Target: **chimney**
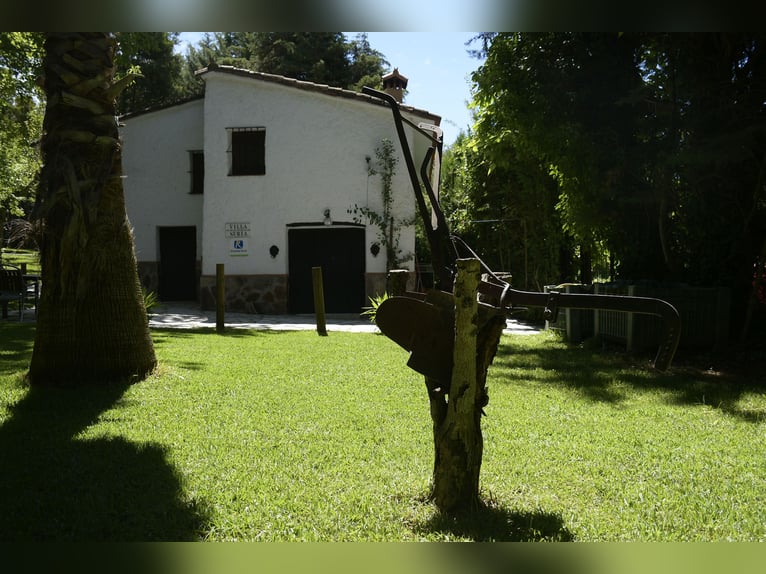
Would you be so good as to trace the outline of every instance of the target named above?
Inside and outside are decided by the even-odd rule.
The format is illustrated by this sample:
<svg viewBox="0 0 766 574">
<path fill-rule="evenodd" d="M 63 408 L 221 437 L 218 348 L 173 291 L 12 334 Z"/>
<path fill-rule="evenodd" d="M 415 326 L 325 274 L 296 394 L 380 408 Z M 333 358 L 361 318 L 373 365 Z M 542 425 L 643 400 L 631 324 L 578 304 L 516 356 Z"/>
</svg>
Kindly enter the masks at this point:
<svg viewBox="0 0 766 574">
<path fill-rule="evenodd" d="M 402 104 L 404 92 L 407 86 L 408 78 L 400 74 L 398 68 L 394 68 L 393 72 L 387 74 L 382 77 L 383 91 L 392 96 L 400 103 Z"/>
</svg>

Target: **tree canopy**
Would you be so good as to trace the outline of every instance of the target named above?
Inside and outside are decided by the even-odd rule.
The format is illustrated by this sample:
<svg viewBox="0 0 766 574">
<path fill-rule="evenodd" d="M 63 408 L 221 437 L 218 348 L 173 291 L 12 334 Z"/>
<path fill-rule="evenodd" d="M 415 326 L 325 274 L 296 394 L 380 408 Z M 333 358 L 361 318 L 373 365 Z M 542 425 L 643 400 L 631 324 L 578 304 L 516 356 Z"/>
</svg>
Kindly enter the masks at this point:
<svg viewBox="0 0 766 574">
<path fill-rule="evenodd" d="M 115 56 L 115 64 L 118 76 L 124 76 L 131 72 L 139 74 L 139 79 L 128 89 L 118 97 L 118 110 L 123 113 L 174 103 L 183 97 L 181 81 L 181 70 L 184 59 L 173 51 L 178 41 L 178 32 L 121 32 L 118 37 L 118 50 Z"/>
<path fill-rule="evenodd" d="M 340 32 L 311 33 L 307 32 L 219 32 L 205 34 L 197 45 L 188 47 L 182 72 L 181 91 L 188 96 L 201 93 L 203 86 L 193 73 L 213 62 L 222 65 L 228 65 L 358 91 L 362 86 L 379 87 L 388 63 L 383 55 L 370 46 L 366 34 L 362 33 L 349 40 Z"/>
<path fill-rule="evenodd" d="M 0 142 L 0 233 L 6 222 L 24 215 L 32 206 L 40 163 L 37 145 L 40 135 L 43 115 L 42 92 L 36 81 L 41 67 L 43 51 L 43 34 L 24 32 L 0 32 Z"/>
<path fill-rule="evenodd" d="M 668 281 L 732 287 L 735 307 L 745 300 L 752 280 L 752 266 L 766 238 L 766 87 L 764 34 L 728 33 L 513 33 L 481 35 L 483 63 L 473 75 L 475 124 L 471 134 L 450 152 L 470 160 L 471 170 L 459 169 L 460 178 L 470 173 L 469 183 L 458 190 L 447 177 L 445 192 L 452 202 L 462 194 L 466 221 L 518 218 L 546 230 L 536 241 L 526 235 L 527 251 L 535 244 L 540 255 L 570 251 L 583 261 L 580 277 L 551 274 L 546 281 L 591 280 L 586 270 L 601 260 L 610 259 L 614 267 L 599 274 L 613 278 Z M 465 230 L 480 236 L 479 224 L 472 224 Z M 565 272 L 565 256 L 556 267 Z M 518 245 L 523 230 L 516 230 Z M 513 272 L 522 268 L 516 260 Z"/>
</svg>

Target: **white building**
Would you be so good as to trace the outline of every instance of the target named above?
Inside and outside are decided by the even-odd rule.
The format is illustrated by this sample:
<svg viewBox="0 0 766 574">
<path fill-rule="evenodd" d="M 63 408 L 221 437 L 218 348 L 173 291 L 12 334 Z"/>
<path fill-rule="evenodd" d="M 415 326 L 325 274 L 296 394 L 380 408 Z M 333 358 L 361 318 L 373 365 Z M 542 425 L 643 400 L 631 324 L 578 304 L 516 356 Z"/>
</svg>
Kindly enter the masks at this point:
<svg viewBox="0 0 766 574">
<path fill-rule="evenodd" d="M 385 251 L 375 249 L 378 229 L 348 212 L 356 205 L 381 212 L 381 177 L 369 173 L 376 160 L 376 150 L 384 139 L 392 140 L 400 156 L 393 183 L 393 210 L 398 220 L 415 220 L 415 199 L 389 107 L 379 99 L 364 94 L 231 67 L 213 65 L 200 72 L 206 84 L 205 97 L 168 107 L 122 117 L 124 188 L 128 215 L 133 227 L 140 276 L 145 288 L 156 291 L 162 300 L 198 300 L 204 309 L 214 307 L 216 265 L 225 264 L 227 309 L 259 313 L 314 312 L 311 267 L 322 266 L 327 312 L 357 312 L 368 303 L 367 297 L 384 291 L 386 270 Z M 430 142 L 405 123 L 409 145 L 418 167 Z M 440 117 L 402 104 L 402 115 L 414 123 L 440 124 Z M 414 254 L 415 230 L 412 224 L 400 228 L 401 252 Z"/>
</svg>

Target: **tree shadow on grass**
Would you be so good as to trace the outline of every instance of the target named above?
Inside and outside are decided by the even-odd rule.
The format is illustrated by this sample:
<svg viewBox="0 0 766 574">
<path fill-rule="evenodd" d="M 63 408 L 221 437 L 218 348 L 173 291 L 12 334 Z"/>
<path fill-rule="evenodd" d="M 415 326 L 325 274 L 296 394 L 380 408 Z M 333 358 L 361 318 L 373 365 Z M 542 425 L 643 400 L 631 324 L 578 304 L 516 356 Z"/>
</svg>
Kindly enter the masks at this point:
<svg viewBox="0 0 766 574">
<path fill-rule="evenodd" d="M 155 342 L 170 338 L 188 338 L 195 335 L 208 335 L 220 337 L 237 338 L 243 338 L 265 336 L 275 336 L 285 334 L 293 331 L 270 329 L 262 329 L 231 327 L 227 327 L 220 333 L 213 327 L 178 328 L 164 327 L 152 327 L 150 331 Z"/>
<path fill-rule="evenodd" d="M 476 508 L 453 514 L 435 512 L 428 520 L 414 523 L 413 530 L 419 534 L 431 534 L 440 533 L 453 538 L 466 539 L 477 542 L 518 542 L 551 541 L 561 542 L 574 540 L 574 536 L 565 526 L 562 519 L 559 515 L 538 511 L 518 511 L 505 508 L 492 501 L 481 500 Z"/>
<path fill-rule="evenodd" d="M 625 389 L 614 385 L 615 381 L 626 383 L 637 390 L 648 392 L 663 391 L 669 403 L 692 406 L 708 406 L 744 421 L 756 423 L 766 420 L 766 411 L 743 408 L 738 403 L 745 394 L 765 394 L 766 387 L 760 378 L 762 370 L 738 368 L 736 361 L 724 356 L 696 355 L 678 355 L 667 372 L 654 371 L 650 365 L 653 357 L 649 351 L 642 353 L 627 353 L 622 349 L 592 340 L 579 345 L 547 345 L 543 343 L 533 347 L 518 348 L 507 342 L 501 344 L 490 372 L 493 381 L 504 383 L 516 383 L 513 371 L 523 370 L 523 380 L 569 388 L 590 400 L 618 404 L 627 398 Z M 721 364 L 721 369 L 704 367 L 711 363 Z"/>
<path fill-rule="evenodd" d="M 21 400 L 10 407 L 11 416 L 0 428 L 0 541 L 198 541 L 206 521 L 205 513 L 197 502 L 184 500 L 180 476 L 168 461 L 165 449 L 159 444 L 136 444 L 119 437 L 87 439 L 78 438 L 78 434 L 97 421 L 100 414 L 117 403 L 128 385 L 111 385 L 106 387 L 69 389 L 31 388 Z"/>
<path fill-rule="evenodd" d="M 582 396 L 595 402 L 619 403 L 626 398 L 623 390 L 614 387 L 613 382 L 617 371 L 625 365 L 615 361 L 613 356 L 597 353 L 588 348 L 573 346 L 562 347 L 559 343 L 547 346 L 546 341 L 532 347 L 518 347 L 513 345 L 513 341 L 503 340 L 498 348 L 497 353 L 489 372 L 493 381 L 518 384 L 520 377 L 515 377 L 513 371 L 522 370 L 522 380 L 547 384 L 552 384 L 577 391 Z"/>
</svg>

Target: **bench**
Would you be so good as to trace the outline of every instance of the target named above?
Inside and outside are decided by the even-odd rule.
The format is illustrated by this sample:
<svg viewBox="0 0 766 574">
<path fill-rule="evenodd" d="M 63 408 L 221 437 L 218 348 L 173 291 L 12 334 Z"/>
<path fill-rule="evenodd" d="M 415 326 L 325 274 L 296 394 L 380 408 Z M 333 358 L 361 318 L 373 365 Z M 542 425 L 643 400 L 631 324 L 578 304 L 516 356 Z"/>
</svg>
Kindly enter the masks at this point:
<svg viewBox="0 0 766 574">
<path fill-rule="evenodd" d="M 0 267 L 0 304 L 2 304 L 2 318 L 8 318 L 8 302 L 18 301 L 19 307 L 19 321 L 21 322 L 23 318 L 24 304 L 26 296 L 26 285 L 20 269 L 8 266 Z"/>
</svg>

